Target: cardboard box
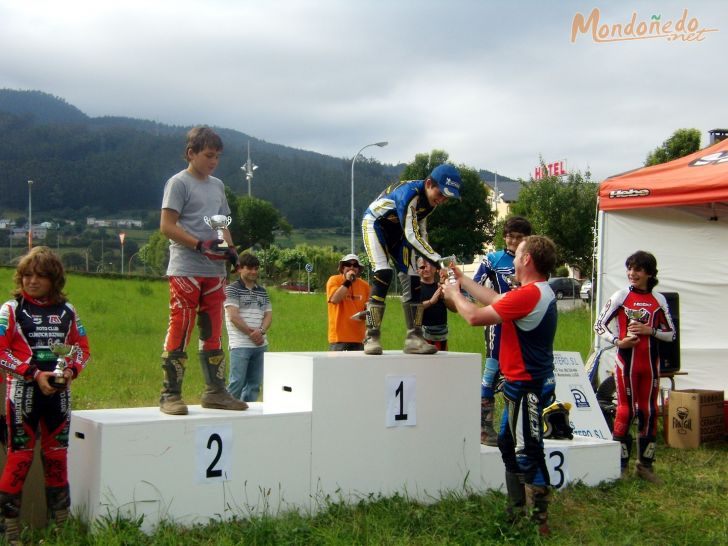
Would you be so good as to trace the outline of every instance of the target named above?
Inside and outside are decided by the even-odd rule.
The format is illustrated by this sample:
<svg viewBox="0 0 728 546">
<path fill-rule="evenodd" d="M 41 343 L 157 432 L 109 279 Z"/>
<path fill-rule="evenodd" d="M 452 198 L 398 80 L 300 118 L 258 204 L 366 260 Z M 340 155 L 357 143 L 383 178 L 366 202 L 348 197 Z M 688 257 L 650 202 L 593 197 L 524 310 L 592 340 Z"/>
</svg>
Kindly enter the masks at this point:
<svg viewBox="0 0 728 546">
<path fill-rule="evenodd" d="M 723 391 L 689 389 L 670 391 L 668 410 L 668 443 L 670 447 L 681 448 L 694 448 L 706 442 L 723 440 L 724 436 L 724 395 Z"/>
</svg>

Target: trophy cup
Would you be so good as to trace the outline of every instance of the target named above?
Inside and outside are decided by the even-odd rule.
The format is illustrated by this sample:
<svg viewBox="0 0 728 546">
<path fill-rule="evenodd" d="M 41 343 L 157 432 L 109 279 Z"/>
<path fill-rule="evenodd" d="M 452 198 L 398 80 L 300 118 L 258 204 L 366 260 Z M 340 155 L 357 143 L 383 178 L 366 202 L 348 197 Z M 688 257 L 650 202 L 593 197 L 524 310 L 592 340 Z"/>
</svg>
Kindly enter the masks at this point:
<svg viewBox="0 0 728 546">
<path fill-rule="evenodd" d="M 64 376 L 64 372 L 67 366 L 66 362 L 66 358 L 72 358 L 80 348 L 76 345 L 70 345 L 50 339 L 49 342 L 49 348 L 52 353 L 56 355 L 57 359 L 57 363 L 49 382 L 52 387 L 62 389 L 66 387 L 67 381 Z"/>
<path fill-rule="evenodd" d="M 439 262 L 441 267 L 447 269 L 448 283 L 451 284 L 455 284 L 456 280 L 454 272 L 450 268 L 450 264 L 454 265 L 456 262 L 456 255 L 449 255 L 451 256 L 441 257 Z"/>
<path fill-rule="evenodd" d="M 208 226 L 217 231 L 217 238 L 223 242 L 216 245 L 220 248 L 226 248 L 229 246 L 223 236 L 224 232 L 228 227 L 232 220 L 231 216 L 219 215 L 214 215 L 210 217 L 204 216 L 203 220 Z"/>
<path fill-rule="evenodd" d="M 628 319 L 628 325 L 638 323 L 645 322 L 648 317 L 648 312 L 644 309 L 631 309 L 624 307 L 625 313 Z M 636 339 L 638 336 L 632 333 L 628 333 L 628 336 Z"/>
<path fill-rule="evenodd" d="M 503 274 L 502 276 L 504 280 L 507 284 L 509 288 L 509 289 L 513 289 L 519 286 L 519 284 L 516 278 L 515 274 Z"/>
</svg>

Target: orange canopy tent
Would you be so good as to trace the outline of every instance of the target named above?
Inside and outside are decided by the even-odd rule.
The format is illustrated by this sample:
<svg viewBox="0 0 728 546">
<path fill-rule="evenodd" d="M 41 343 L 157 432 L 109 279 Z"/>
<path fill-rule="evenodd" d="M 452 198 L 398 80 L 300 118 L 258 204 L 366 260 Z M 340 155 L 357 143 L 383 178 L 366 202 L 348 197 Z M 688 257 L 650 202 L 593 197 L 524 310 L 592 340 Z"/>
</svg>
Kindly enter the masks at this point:
<svg viewBox="0 0 728 546">
<path fill-rule="evenodd" d="M 689 373 L 678 378 L 678 388 L 728 389 L 728 336 L 725 329 L 728 323 L 728 197 L 728 139 L 698 152 L 664 164 L 639 169 L 608 178 L 599 185 L 597 260 L 595 275 L 597 310 L 601 308 L 615 291 L 626 286 L 625 259 L 636 250 L 644 250 L 654 253 L 658 262 L 658 291 L 679 293 L 680 345 L 681 370 Z M 605 343 L 595 337 L 595 348 L 605 347 Z"/>
<path fill-rule="evenodd" d="M 599 196 L 599 210 L 614 210 L 632 208 L 654 207 L 722 202 L 728 202 L 728 138 L 710 147 L 667 163 L 639 169 L 608 178 L 600 185 Z"/>
</svg>

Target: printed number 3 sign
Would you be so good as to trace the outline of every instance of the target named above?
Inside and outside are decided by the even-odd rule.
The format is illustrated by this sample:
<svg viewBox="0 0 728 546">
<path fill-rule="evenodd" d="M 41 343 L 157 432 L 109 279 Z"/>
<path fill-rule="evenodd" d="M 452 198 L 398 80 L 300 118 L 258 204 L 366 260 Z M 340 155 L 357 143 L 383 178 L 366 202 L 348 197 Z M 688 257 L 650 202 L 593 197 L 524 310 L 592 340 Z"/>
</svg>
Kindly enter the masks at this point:
<svg viewBox="0 0 728 546">
<path fill-rule="evenodd" d="M 416 376 L 410 375 L 408 376 L 387 376 L 385 380 L 386 420 L 386 427 L 411 426 L 416 425 Z"/>
<path fill-rule="evenodd" d="M 197 483 L 206 483 L 231 480 L 232 442 L 232 425 L 219 425 L 217 426 L 201 426 L 196 428 L 196 457 Z"/>
</svg>

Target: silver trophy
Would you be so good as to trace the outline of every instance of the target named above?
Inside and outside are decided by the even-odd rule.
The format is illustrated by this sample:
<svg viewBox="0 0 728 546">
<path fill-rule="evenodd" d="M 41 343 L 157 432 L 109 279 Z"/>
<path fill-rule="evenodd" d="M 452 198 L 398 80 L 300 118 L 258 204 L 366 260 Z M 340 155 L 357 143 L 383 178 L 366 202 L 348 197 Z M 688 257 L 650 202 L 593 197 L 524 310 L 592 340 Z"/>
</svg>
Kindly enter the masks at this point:
<svg viewBox="0 0 728 546">
<path fill-rule="evenodd" d="M 229 246 L 224 238 L 224 230 L 226 230 L 230 224 L 232 220 L 231 216 L 219 215 L 214 215 L 210 217 L 204 216 L 203 220 L 209 227 L 217 231 L 217 238 L 223 242 L 216 245 L 220 248 L 226 248 Z"/>
<path fill-rule="evenodd" d="M 449 267 L 456 264 L 456 255 L 449 255 L 451 256 L 441 257 L 439 262 L 441 267 L 447 269 L 448 283 L 451 284 L 455 284 L 456 282 L 454 271 Z"/>
<path fill-rule="evenodd" d="M 625 307 L 624 308 L 625 313 L 628 319 L 628 325 L 639 323 L 647 323 L 649 318 L 649 314 L 646 310 L 642 308 L 638 309 L 632 309 Z M 628 332 L 628 336 L 634 338 L 638 338 L 637 334 L 629 333 Z"/>
<path fill-rule="evenodd" d="M 513 274 L 503 274 L 502 277 L 510 289 L 514 289 L 520 285 L 516 279 L 515 273 Z"/>
<path fill-rule="evenodd" d="M 49 381 L 50 385 L 55 388 L 65 388 L 67 384 L 67 380 L 64 375 L 64 372 L 67 367 L 66 358 L 72 359 L 74 356 L 80 349 L 77 345 L 72 345 L 56 341 L 51 339 L 49 342 L 49 348 L 52 353 L 56 355 L 57 359 L 57 363 L 52 376 Z"/>
</svg>

